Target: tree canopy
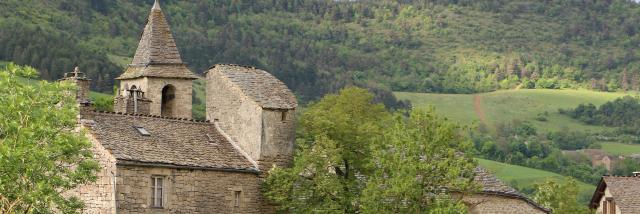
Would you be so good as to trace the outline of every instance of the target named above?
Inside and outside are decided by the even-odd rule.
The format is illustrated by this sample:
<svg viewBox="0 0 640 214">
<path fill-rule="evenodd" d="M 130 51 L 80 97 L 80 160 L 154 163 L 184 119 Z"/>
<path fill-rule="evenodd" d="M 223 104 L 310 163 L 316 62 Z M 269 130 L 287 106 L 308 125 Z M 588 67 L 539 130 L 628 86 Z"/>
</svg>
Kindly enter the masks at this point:
<svg viewBox="0 0 640 214">
<path fill-rule="evenodd" d="M 76 128 L 78 111 L 75 97 L 68 94 L 75 94 L 75 86 L 67 82 L 61 82 L 49 83 L 45 81 L 34 82 L 33 78 L 37 75 L 36 70 L 30 67 L 23 67 L 9 64 L 6 69 L 0 71 L 0 124 L 0 213 L 75 213 L 82 207 L 82 203 L 76 198 L 64 194 L 81 184 L 91 181 L 95 178 L 94 174 L 98 167 L 97 163 L 92 159 L 91 144 Z"/>
<path fill-rule="evenodd" d="M 552 181 L 550 180 L 537 186 L 538 189 L 533 199 L 543 206 L 551 209 L 553 213 L 562 214 L 587 214 L 592 213 L 586 205 L 578 203 L 577 199 L 578 191 L 577 182 L 573 178 L 563 182 Z"/>
<path fill-rule="evenodd" d="M 300 117 L 300 133 L 293 165 L 291 168 L 275 168 L 269 172 L 265 187 L 265 195 L 278 205 L 280 209 L 295 213 L 319 212 L 324 213 L 347 213 L 370 212 L 377 210 L 385 210 L 406 213 L 422 213 L 436 208 L 457 210 L 465 208 L 448 196 L 454 190 L 462 192 L 470 190 L 475 165 L 472 159 L 455 151 L 470 146 L 459 133 L 459 127 L 435 116 L 430 112 L 412 112 L 408 119 L 401 115 L 392 115 L 380 104 L 373 104 L 373 95 L 363 89 L 355 88 L 347 88 L 336 94 L 329 95 L 309 107 Z"/>
</svg>

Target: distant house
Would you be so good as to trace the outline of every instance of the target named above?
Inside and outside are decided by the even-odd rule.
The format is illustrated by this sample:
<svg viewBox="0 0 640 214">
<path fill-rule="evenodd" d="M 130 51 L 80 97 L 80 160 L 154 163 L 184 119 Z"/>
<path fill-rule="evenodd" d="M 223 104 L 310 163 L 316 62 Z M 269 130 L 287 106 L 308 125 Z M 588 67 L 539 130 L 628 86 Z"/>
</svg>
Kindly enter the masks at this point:
<svg viewBox="0 0 640 214">
<path fill-rule="evenodd" d="M 605 151 L 598 149 L 582 149 L 584 150 L 568 151 L 563 151 L 563 155 L 564 154 L 575 159 L 586 156 L 591 162 L 592 167 L 602 166 L 609 171 L 611 171 L 616 162 L 625 158 L 622 156 L 614 156 L 608 155 Z"/>
<path fill-rule="evenodd" d="M 620 156 L 614 156 L 608 155 L 605 151 L 597 149 L 586 149 L 585 148 L 584 153 L 591 157 L 592 165 L 594 167 L 600 166 L 604 166 L 608 171 L 612 171 L 612 166 L 619 160 L 624 159 L 624 157 Z"/>
<path fill-rule="evenodd" d="M 603 176 L 596 189 L 589 205 L 591 209 L 596 211 L 597 214 L 640 214 L 640 173 L 635 173 L 635 175 L 630 177 L 607 176 Z"/>
<path fill-rule="evenodd" d="M 482 188 L 480 192 L 463 198 L 463 201 L 469 209 L 469 213 L 474 214 L 509 214 L 550 213 L 549 210 L 539 205 L 513 188 L 506 185 L 485 169 L 478 167 L 476 170 L 476 175 L 474 179 L 476 183 L 480 184 Z"/>
</svg>

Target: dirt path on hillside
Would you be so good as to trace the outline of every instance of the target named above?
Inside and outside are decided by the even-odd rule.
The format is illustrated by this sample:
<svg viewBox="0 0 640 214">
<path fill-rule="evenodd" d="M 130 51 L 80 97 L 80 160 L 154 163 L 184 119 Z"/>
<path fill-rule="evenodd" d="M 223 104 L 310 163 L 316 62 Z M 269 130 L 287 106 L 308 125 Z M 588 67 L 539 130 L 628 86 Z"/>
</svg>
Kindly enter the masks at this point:
<svg viewBox="0 0 640 214">
<path fill-rule="evenodd" d="M 482 124 L 487 125 L 485 115 L 482 109 L 482 99 L 480 95 L 475 95 L 474 98 L 474 109 Z"/>
</svg>

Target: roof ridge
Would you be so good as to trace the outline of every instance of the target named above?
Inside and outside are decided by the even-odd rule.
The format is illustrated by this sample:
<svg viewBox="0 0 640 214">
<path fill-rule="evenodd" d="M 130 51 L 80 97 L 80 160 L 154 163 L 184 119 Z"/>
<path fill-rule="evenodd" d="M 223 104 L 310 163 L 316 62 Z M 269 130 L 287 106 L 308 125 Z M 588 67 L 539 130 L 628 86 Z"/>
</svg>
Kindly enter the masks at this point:
<svg viewBox="0 0 640 214">
<path fill-rule="evenodd" d="M 640 180 L 640 176 L 634 176 L 618 175 L 604 175 L 601 177 L 606 177 L 621 178 L 639 178 Z"/>
<path fill-rule="evenodd" d="M 103 114 L 117 115 L 130 116 L 138 117 L 155 118 L 165 119 L 169 120 L 180 121 L 191 122 L 195 123 L 212 124 L 210 120 L 200 120 L 187 118 L 171 117 L 160 116 L 156 115 L 146 114 L 139 114 L 129 113 L 119 112 L 103 111 L 99 111 L 95 110 L 91 112 Z"/>
<path fill-rule="evenodd" d="M 238 67 L 249 68 L 247 69 L 263 70 L 258 68 L 257 68 L 254 66 L 245 65 L 235 64 L 219 63 L 217 64 L 215 64 L 208 68 L 211 69 L 212 69 L 216 67 L 217 66 L 223 66 Z"/>
</svg>

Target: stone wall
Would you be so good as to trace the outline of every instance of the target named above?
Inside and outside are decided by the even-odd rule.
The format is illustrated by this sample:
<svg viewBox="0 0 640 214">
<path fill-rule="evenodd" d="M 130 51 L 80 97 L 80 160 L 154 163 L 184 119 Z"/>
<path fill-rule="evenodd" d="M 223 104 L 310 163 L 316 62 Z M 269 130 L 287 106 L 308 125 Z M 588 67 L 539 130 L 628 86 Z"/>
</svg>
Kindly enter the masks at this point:
<svg viewBox="0 0 640 214">
<path fill-rule="evenodd" d="M 261 147 L 261 157 L 257 160 L 262 171 L 268 171 L 274 164 L 282 167 L 287 166 L 291 163 L 292 159 L 294 142 L 295 142 L 295 110 L 273 110 L 265 109 L 263 112 L 264 136 L 263 143 Z"/>
<path fill-rule="evenodd" d="M 526 214 L 545 213 L 545 212 L 526 202 L 525 200 L 509 197 L 495 195 L 481 194 L 476 194 L 469 196 L 465 196 L 462 201 L 469 206 L 469 213 L 474 214 Z"/>
<path fill-rule="evenodd" d="M 155 115 L 161 115 L 161 108 L 162 90 L 165 86 L 170 85 L 174 86 L 176 90 L 175 93 L 175 103 L 176 105 L 173 109 L 173 113 L 168 117 L 185 118 L 192 119 L 192 95 L 193 91 L 192 86 L 192 80 L 188 79 L 161 78 L 147 77 L 141 77 L 143 78 L 121 80 L 120 93 L 124 95 L 124 94 L 128 93 L 124 90 L 126 86 L 130 88 L 134 85 L 145 93 L 144 96 L 151 101 L 150 110 L 150 114 Z"/>
<path fill-rule="evenodd" d="M 213 121 L 217 119 L 219 122 L 220 128 L 234 140 L 238 146 L 242 148 L 253 160 L 258 160 L 260 156 L 262 139 L 262 109 L 254 102 L 248 99 L 238 88 L 234 87 L 222 76 L 217 72 L 208 72 L 206 78 L 207 78 L 206 91 L 206 110 L 207 120 Z"/>
<path fill-rule="evenodd" d="M 81 213 L 102 214 L 110 214 L 115 213 L 115 186 L 116 164 L 115 166 L 116 161 L 114 157 L 110 155 L 110 153 L 96 141 L 96 139 L 89 135 L 89 137 L 92 143 L 92 150 L 94 154 L 94 158 L 99 162 L 101 169 L 96 175 L 98 179 L 93 183 L 80 186 L 70 193 L 72 195 L 77 196 L 85 203 L 85 207 Z"/>
<path fill-rule="evenodd" d="M 128 166 L 118 166 L 117 176 L 117 201 L 118 213 L 244 213 L 248 214 L 261 212 L 259 180 L 257 175 L 252 173 L 215 171 L 150 167 Z M 163 208 L 151 208 L 151 202 L 152 176 L 160 176 L 164 178 L 165 199 Z M 235 191 L 240 191 L 240 197 L 239 206 L 235 206 Z"/>
</svg>

